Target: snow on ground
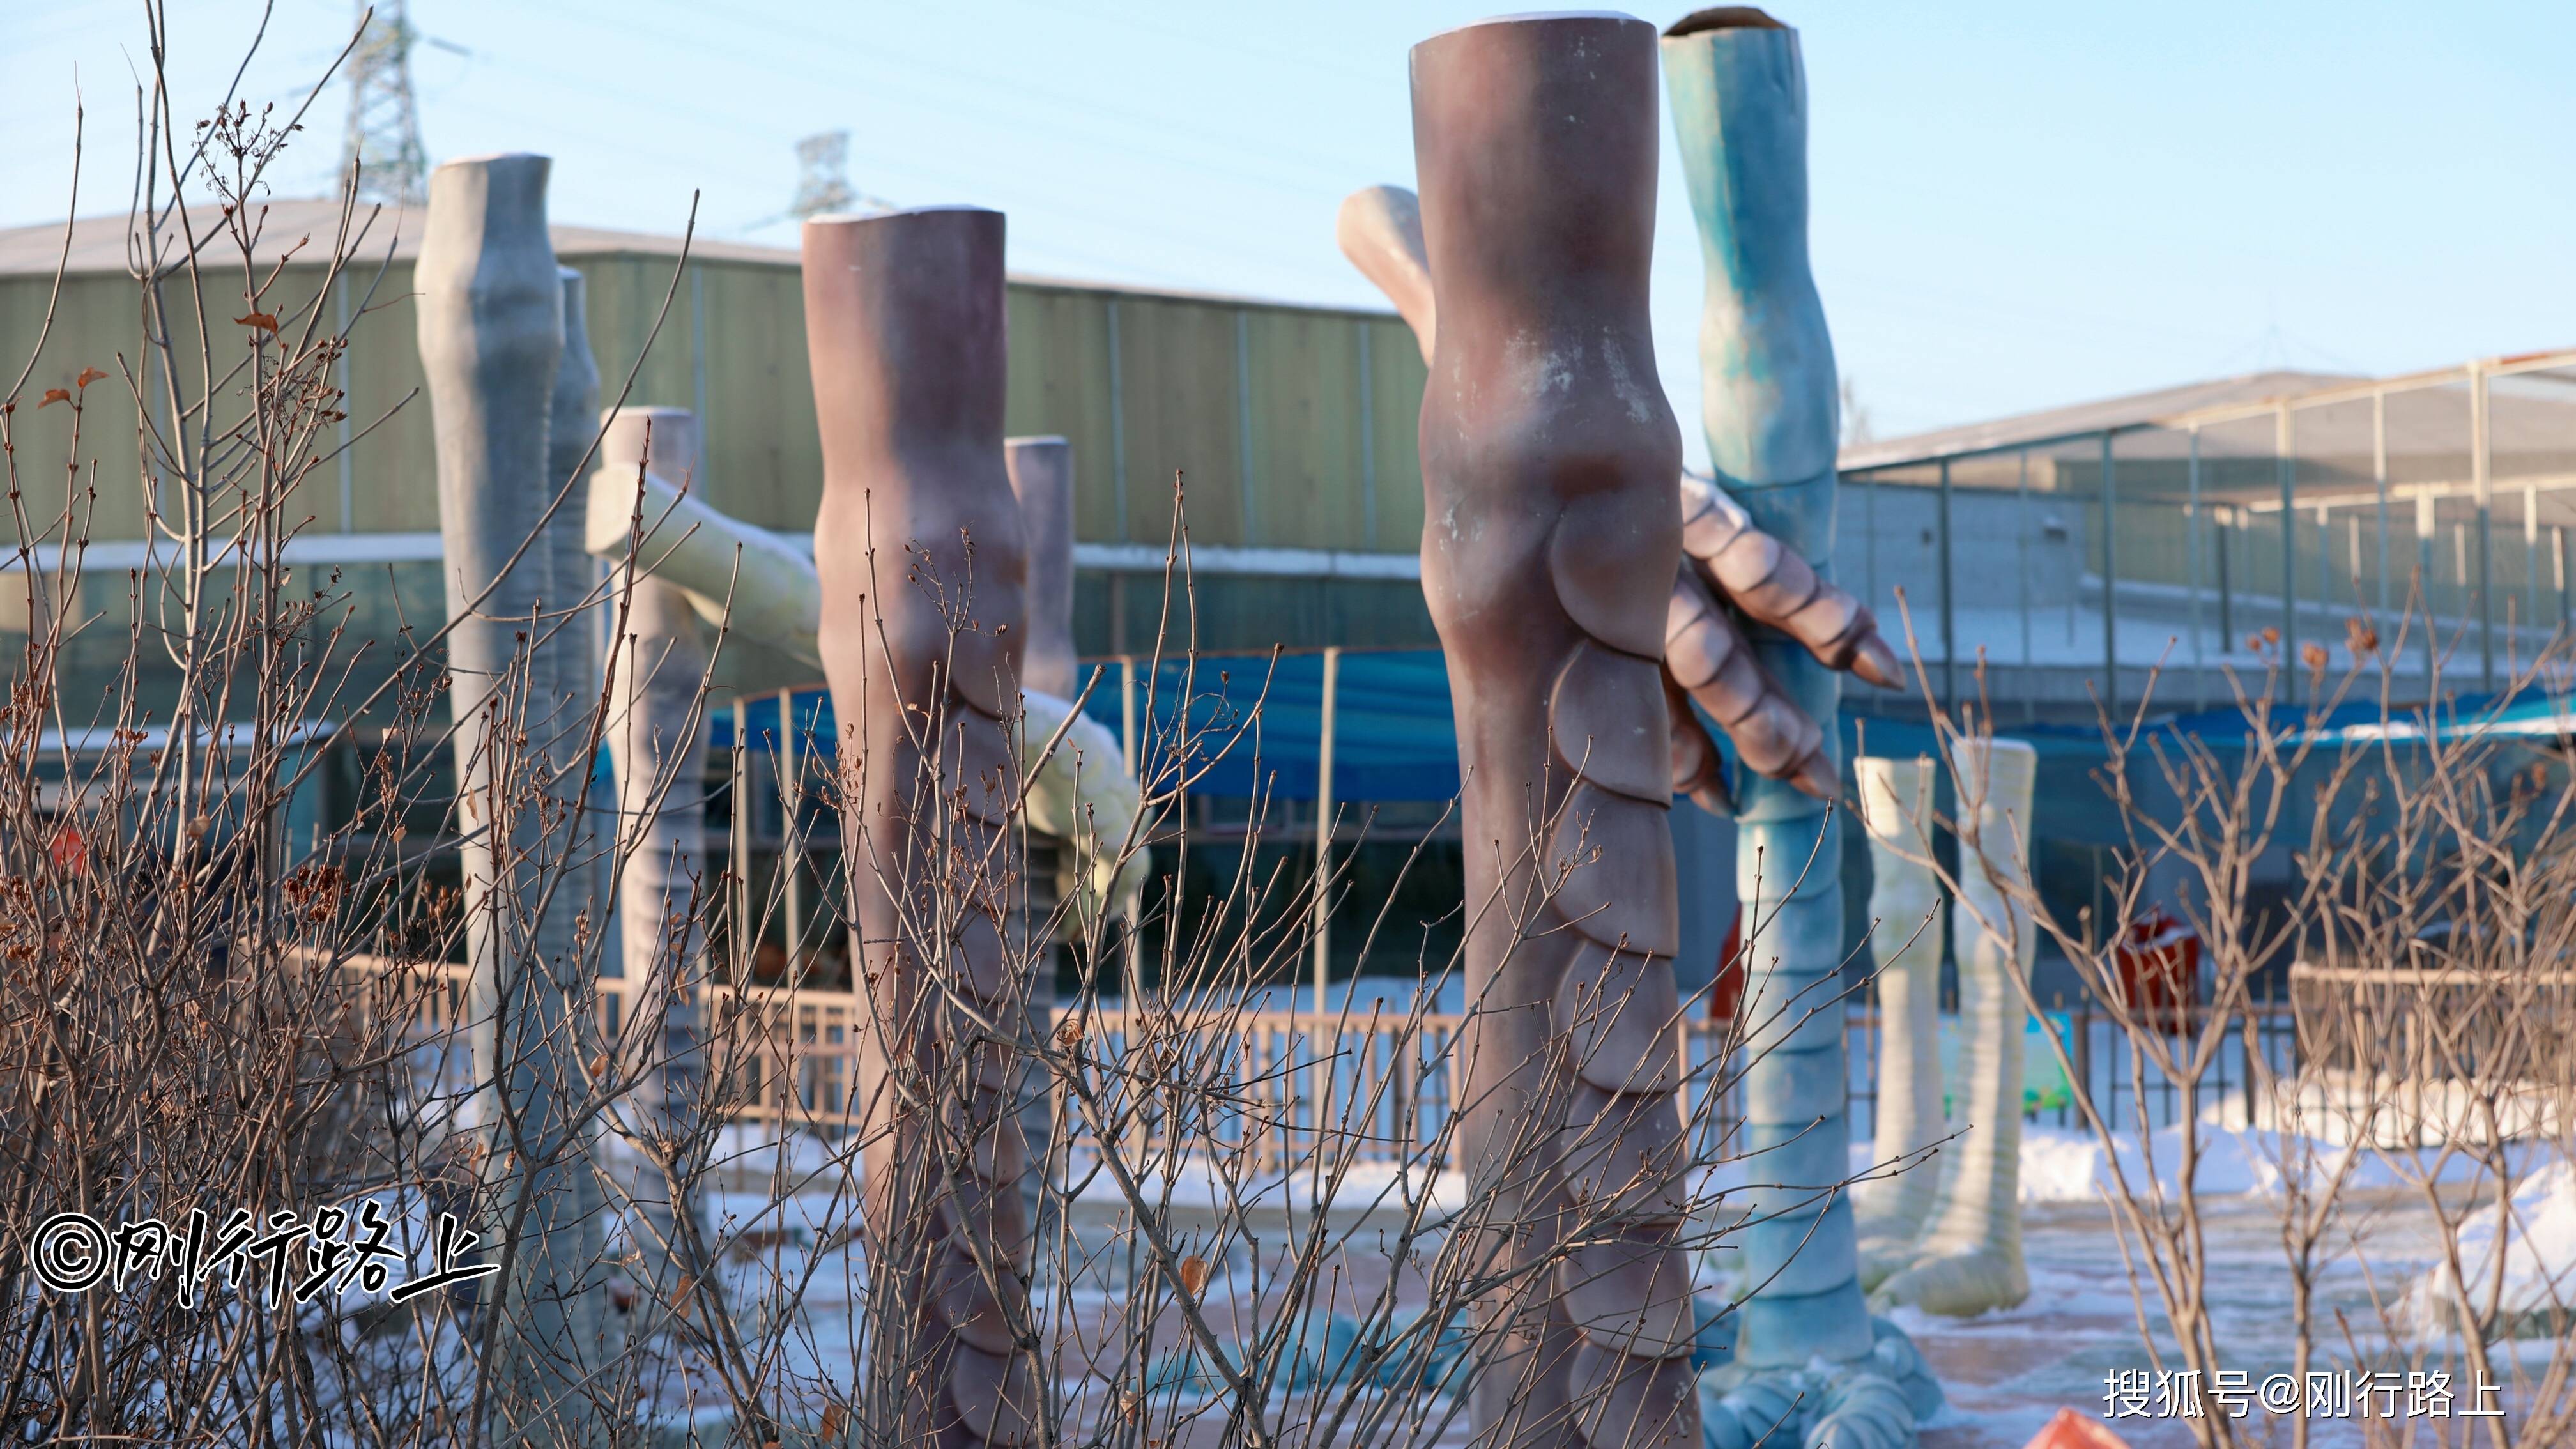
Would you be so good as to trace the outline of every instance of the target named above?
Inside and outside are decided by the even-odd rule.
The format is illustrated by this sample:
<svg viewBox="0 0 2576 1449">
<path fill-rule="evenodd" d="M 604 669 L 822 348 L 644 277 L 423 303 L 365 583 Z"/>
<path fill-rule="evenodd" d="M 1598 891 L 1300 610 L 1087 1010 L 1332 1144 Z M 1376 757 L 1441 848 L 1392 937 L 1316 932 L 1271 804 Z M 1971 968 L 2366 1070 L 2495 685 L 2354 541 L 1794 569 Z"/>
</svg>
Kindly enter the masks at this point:
<svg viewBox="0 0 2576 1449">
<path fill-rule="evenodd" d="M 2517 1187 L 2506 1218 L 2493 1206 L 2473 1212 L 2462 1231 L 2462 1262 L 2472 1301 L 2482 1303 L 2496 1272 L 2500 1226 L 2504 1243 L 2503 1286 L 2497 1314 L 2508 1326 L 2537 1327 L 2532 1321 L 2563 1312 L 2576 1297 L 2576 1164 L 2561 1162 L 2539 1170 Z M 2428 1334 L 2446 1331 L 2459 1321 L 2450 1307 L 2459 1301 L 2441 1273 L 2420 1274 L 2409 1287 L 2401 1309 L 2411 1329 Z"/>
<path fill-rule="evenodd" d="M 2348 1190 L 2367 1192 L 2409 1187 L 2413 1181 L 2387 1153 L 2233 1123 L 2236 1113 L 2204 1112 L 2192 1178 L 2198 1196 L 2274 1195 L 2282 1186 L 2284 1166 L 2325 1181 L 2349 1163 Z M 2023 1124 L 2019 1198 L 2025 1205 L 2100 1202 L 2104 1191 L 2114 1190 L 2113 1155 L 2087 1130 Z M 2184 1131 L 2179 1124 L 2155 1130 L 2143 1146 L 2131 1132 L 2118 1135 L 2115 1159 L 2132 1185 L 2144 1189 L 2151 1164 L 2155 1180 L 2169 1197 L 2180 1194 Z M 2421 1149 L 2418 1170 L 2438 1171 L 2444 1183 L 2463 1184 L 2475 1181 L 2479 1169 L 2467 1157 Z M 2529 1150 L 2512 1154 L 2518 1172 L 2539 1170 L 2540 1163 Z M 1855 1172 L 1870 1164 L 1867 1144 L 1855 1144 Z"/>
</svg>

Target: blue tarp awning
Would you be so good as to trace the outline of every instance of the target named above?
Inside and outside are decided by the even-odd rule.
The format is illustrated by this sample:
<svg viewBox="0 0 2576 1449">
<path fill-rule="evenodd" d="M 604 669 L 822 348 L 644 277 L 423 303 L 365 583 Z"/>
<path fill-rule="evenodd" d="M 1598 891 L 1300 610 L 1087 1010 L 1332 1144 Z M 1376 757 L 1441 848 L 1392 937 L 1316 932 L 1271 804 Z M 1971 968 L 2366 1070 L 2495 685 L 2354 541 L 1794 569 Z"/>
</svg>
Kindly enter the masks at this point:
<svg viewBox="0 0 2576 1449">
<path fill-rule="evenodd" d="M 1130 693 L 1149 772 L 1186 767 L 1194 794 L 1312 800 L 1318 793 L 1324 661 L 1320 654 L 1247 654 L 1135 663 L 1131 690 L 1121 662 L 1083 665 L 1086 682 L 1099 670 L 1083 711 L 1115 734 L 1123 734 Z M 1438 650 L 1344 652 L 1337 663 L 1334 792 L 1343 801 L 1437 801 L 1455 796 L 1460 780 L 1445 661 Z M 793 693 L 800 743 L 820 758 L 831 754 L 837 730 L 828 694 L 818 686 Z M 780 696 L 770 693 L 745 702 L 745 724 L 751 749 L 775 749 L 781 718 Z M 710 721 L 715 748 L 732 748 L 733 710 L 717 709 Z M 1171 758 L 1186 738 L 1189 758 Z"/>
<path fill-rule="evenodd" d="M 1132 697 L 1148 773 L 1187 764 L 1193 794 L 1311 800 L 1317 796 L 1324 661 L 1320 654 L 1239 654 L 1134 663 Z M 1338 659 L 1334 791 L 1341 801 L 1440 801 L 1456 795 L 1460 780 L 1448 679 L 1440 650 L 1346 651 Z M 2576 718 L 2563 698 L 2527 698 L 2498 709 L 2490 697 L 2463 697 L 2445 704 L 2432 723 L 2444 739 L 2472 733 L 2552 738 L 2576 731 Z M 2353 700 L 2312 722 L 2303 710 L 2276 708 L 2273 718 L 2284 732 L 2316 728 L 2327 743 L 2372 738 L 2421 739 L 2424 715 L 2403 709 L 2384 727 L 2376 699 Z M 1936 744 L 1928 724 L 1845 715 L 1844 747 L 1881 755 L 1927 752 Z M 1113 734 L 1124 734 L 1127 667 L 1114 660 L 1082 665 L 1086 682 L 1098 671 L 1084 710 Z M 2164 717 L 2153 724 L 2223 748 L 2242 747 L 2249 729 L 2241 712 L 2232 707 Z M 2006 723 L 2002 733 L 2029 740 L 2048 755 L 2100 755 L 2101 733 L 2092 725 Z M 830 755 L 837 732 L 828 693 L 819 686 L 794 691 L 795 722 L 816 759 Z M 780 723 L 780 696 L 756 696 L 745 704 L 751 748 L 774 750 Z M 733 711 L 718 708 L 710 722 L 716 748 L 733 744 Z M 1187 736 L 1189 759 L 1172 758 Z M 1190 729 L 1179 730 L 1185 708 Z"/>
</svg>

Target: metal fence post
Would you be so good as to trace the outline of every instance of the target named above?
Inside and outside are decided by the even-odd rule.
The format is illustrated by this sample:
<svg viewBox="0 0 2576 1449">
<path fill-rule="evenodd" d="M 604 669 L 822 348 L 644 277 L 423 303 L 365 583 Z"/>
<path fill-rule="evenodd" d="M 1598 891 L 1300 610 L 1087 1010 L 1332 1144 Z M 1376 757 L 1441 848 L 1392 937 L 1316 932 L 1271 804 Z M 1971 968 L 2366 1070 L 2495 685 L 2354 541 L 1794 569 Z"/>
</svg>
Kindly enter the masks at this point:
<svg viewBox="0 0 2576 1449">
<path fill-rule="evenodd" d="M 780 867 L 784 878 L 783 906 L 788 978 L 791 984 L 799 979 L 798 963 L 803 935 L 802 853 L 800 824 L 801 770 L 793 689 L 779 690 L 780 726 L 778 756 L 778 783 L 782 812 Z"/>
<path fill-rule="evenodd" d="M 1329 885 L 1332 868 L 1332 838 L 1336 806 L 1334 782 L 1338 677 L 1342 648 L 1327 646 L 1322 653 L 1322 686 L 1319 735 L 1316 817 L 1316 871 L 1312 902 L 1314 1002 L 1319 1017 L 1326 1011 L 1330 971 L 1331 942 Z"/>
<path fill-rule="evenodd" d="M 2104 694 L 2109 714 L 2116 719 L 2120 708 L 2120 686 L 2118 678 L 2116 572 L 2116 482 L 2113 431 L 2105 429 L 2100 436 L 2101 499 L 2102 509 L 2103 637 L 2105 668 Z"/>
<path fill-rule="evenodd" d="M 747 701 L 738 695 L 732 706 L 733 744 L 732 753 L 730 854 L 735 880 L 734 902 L 736 915 L 733 934 L 737 986 L 749 985 L 753 958 L 750 817 L 748 726 Z"/>
</svg>

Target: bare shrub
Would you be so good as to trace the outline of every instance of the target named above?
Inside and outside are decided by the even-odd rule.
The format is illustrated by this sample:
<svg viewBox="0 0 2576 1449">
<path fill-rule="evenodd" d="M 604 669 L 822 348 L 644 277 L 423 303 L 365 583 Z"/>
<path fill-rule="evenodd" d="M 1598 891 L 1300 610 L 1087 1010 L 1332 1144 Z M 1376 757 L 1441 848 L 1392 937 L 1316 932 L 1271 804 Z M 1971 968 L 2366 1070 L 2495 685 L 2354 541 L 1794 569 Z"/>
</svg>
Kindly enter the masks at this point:
<svg viewBox="0 0 2576 1449">
<path fill-rule="evenodd" d="M 400 591 L 372 572 L 290 564 L 318 477 L 383 418 L 347 419 L 337 380 L 353 348 L 411 345 L 375 323 L 393 219 L 344 203 L 330 236 L 269 237 L 266 178 L 302 122 L 228 97 L 213 121 L 188 123 L 156 71 L 148 77 L 130 231 L 135 344 L 52 385 L 32 354 L 0 413 L 28 627 L 0 724 L 0 1431 L 35 1438 L 243 1443 L 905 1443 L 916 1303 L 882 1290 L 953 1221 L 935 1208 L 993 1122 L 945 1113 L 996 1071 L 1032 1081 L 1054 1124 L 1022 1233 L 996 1235 L 1009 1213 L 964 1214 L 975 1272 L 1021 1279 L 1026 1315 L 1005 1325 L 1032 1392 L 1009 1438 L 1045 1444 L 1432 1442 L 1466 1438 L 1464 1389 L 1494 1367 L 1471 1350 L 1472 1305 L 1547 1296 L 1575 1246 L 1622 1229 L 1631 1192 L 1537 1221 L 1509 1187 L 1606 1145 L 1528 1126 L 1473 1188 L 1456 1172 L 1462 1012 L 1439 1009 L 1456 962 L 1429 961 L 1402 1008 L 1266 1005 L 1312 949 L 1313 896 L 1347 891 L 1349 861 L 1321 881 L 1243 868 L 1194 920 L 1167 904 L 1134 928 L 1007 865 L 1035 842 L 1015 806 L 1007 855 L 946 854 L 906 900 L 922 941 L 949 941 L 970 913 L 1007 920 L 1014 972 L 1050 972 L 1067 941 L 1074 984 L 1055 1007 L 964 1022 L 972 1047 L 896 1084 L 918 1129 L 894 1170 L 940 1185 L 871 1245 L 855 1086 L 869 998 L 819 978 L 806 944 L 852 938 L 852 900 L 885 866 L 844 851 L 771 984 L 751 969 L 793 886 L 754 887 L 742 853 L 688 878 L 658 960 L 617 960 L 602 891 L 652 839 L 651 821 L 591 792 L 589 763 L 615 723 L 617 682 L 549 680 L 525 652 L 494 679 L 476 767 L 459 772 L 440 609 L 370 638 L 360 614 Z M 1177 509 L 1164 634 L 1185 698 L 1148 701 L 1143 814 L 1119 839 L 1055 842 L 1081 858 L 1197 849 L 1185 798 L 1214 760 L 1259 748 L 1260 707 L 1236 711 L 1192 677 L 1188 543 Z M 566 999 L 540 1045 L 582 1064 L 540 1133 L 493 1114 L 467 1045 L 503 1007 L 473 999 L 464 963 L 470 929 L 498 929 Z M 502 1350 L 541 1322 L 506 1271 L 392 1298 L 441 1266 L 507 1268 L 526 1249 L 532 1182 L 573 1175 L 602 1248 L 545 1302 L 548 1372 L 507 1371 Z M 1685 1003 L 1688 1244 L 1714 1250 L 1734 1224 L 1705 1174 L 1737 1150 L 1721 1112 L 1746 1068 L 1741 1021 L 1712 1029 Z M 39 1232 L 61 1214 L 163 1226 L 131 1276 L 70 1291 L 46 1278 L 101 1261 Z M 98 497 L 131 489 L 152 529 L 148 562 L 122 574 L 85 566 Z M 521 615 L 524 643 L 632 615 L 632 570 Z M 787 772 L 792 838 L 806 799 L 840 806 L 865 760 Z M 142 461 L 127 475 L 102 466 L 93 429 L 130 408 Z M 115 659 L 116 686 L 87 699 L 67 694 L 73 648 Z M 385 1282 L 336 1244 L 385 1226 Z M 485 891 L 458 867 L 469 845 L 522 890 Z M 224 1252 L 231 1225 L 269 1240 L 238 1274 Z M 1464 902 L 1463 911 L 1533 919 L 1539 900 Z M 1756 1014 L 1840 1010 L 1840 1001 L 1757 1002 Z M 933 951 L 935 1010 L 963 1003 Z M 303 806 L 332 777 L 342 804 L 326 819 Z M 1258 842 L 1273 805 L 1256 799 L 1238 838 Z M 669 1073 L 675 1009 L 692 1063 Z M 344 281 L 360 302 L 344 325 L 328 303 Z M 1499 1245 L 1534 1235 L 1558 1246 L 1534 1258 Z M 1023 774 L 1061 740 L 1022 740 Z M 692 723 L 716 701 L 698 679 Z"/>
</svg>

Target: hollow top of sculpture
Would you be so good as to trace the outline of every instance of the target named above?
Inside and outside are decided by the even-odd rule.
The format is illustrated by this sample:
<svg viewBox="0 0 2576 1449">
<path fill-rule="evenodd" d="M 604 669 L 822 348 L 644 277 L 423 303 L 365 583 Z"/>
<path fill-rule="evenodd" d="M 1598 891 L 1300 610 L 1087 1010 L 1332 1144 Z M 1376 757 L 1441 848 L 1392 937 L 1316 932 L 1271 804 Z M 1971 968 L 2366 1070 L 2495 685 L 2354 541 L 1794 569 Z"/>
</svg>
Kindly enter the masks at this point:
<svg viewBox="0 0 2576 1449">
<path fill-rule="evenodd" d="M 1594 328 L 1606 323 L 1644 335 L 1660 127 L 1655 29 L 1631 16 L 1592 13 L 1508 18 L 1462 27 L 1421 42 L 1411 53 L 1414 122 L 1424 235 L 1443 342 L 1461 329 Z"/>
<path fill-rule="evenodd" d="M 1413 93 L 1419 202 L 1438 325 L 1419 434 L 1426 492 L 1438 525 L 1424 530 L 1425 588 L 1454 665 L 1507 667 L 1537 645 L 1525 629 L 1489 630 L 1470 621 L 1525 616 L 1532 569 L 1545 569 L 1563 609 L 1584 633 L 1626 654 L 1652 660 L 1662 649 L 1666 587 L 1679 561 L 1679 526 L 1672 488 L 1680 469 L 1680 436 L 1656 372 L 1648 310 L 1659 128 L 1655 29 L 1630 17 L 1590 15 L 1494 21 L 1449 32 L 1413 49 Z M 1651 591 L 1632 587 L 1638 576 L 1660 581 Z"/>
<path fill-rule="evenodd" d="M 805 222 L 802 239 L 809 350 L 817 385 L 832 394 L 818 419 L 827 462 L 875 449 L 945 441 L 991 449 L 998 466 L 1006 372 L 1004 262 L 1005 220 L 1001 212 L 948 205 L 859 217 L 821 217 Z"/>
<path fill-rule="evenodd" d="M 422 241 L 426 250 L 441 231 L 441 222 L 465 222 L 479 230 L 508 228 L 525 231 L 532 221 L 538 238 L 545 239 L 546 195 L 552 159 L 536 153 L 513 152 L 447 160 L 432 170 L 428 182 L 428 229 Z"/>
<path fill-rule="evenodd" d="M 629 406 L 605 411 L 602 420 L 605 428 L 598 451 L 598 467 L 631 470 L 641 462 L 667 482 L 684 487 L 691 482 L 701 455 L 698 423 L 691 409 L 665 406 Z"/>
<path fill-rule="evenodd" d="M 1705 32 L 1735 29 L 1760 29 L 1783 30 L 1791 28 L 1755 6 L 1721 6 L 1703 9 L 1685 16 L 1663 31 L 1666 38 L 1677 38 Z"/>
<path fill-rule="evenodd" d="M 2037 760 L 2035 746 L 2018 739 L 1962 736 L 1950 741 L 1950 753 L 1963 808 L 1972 806 L 1988 812 L 2031 799 L 2035 783 Z M 2017 822 L 2018 833 L 2028 835 L 2027 819 Z"/>
<path fill-rule="evenodd" d="M 1871 839 L 1905 845 L 1919 844 L 1918 835 L 1930 828 L 1935 769 L 1928 755 L 1911 758 L 1862 757 L 1852 760 L 1860 816 Z"/>
</svg>

